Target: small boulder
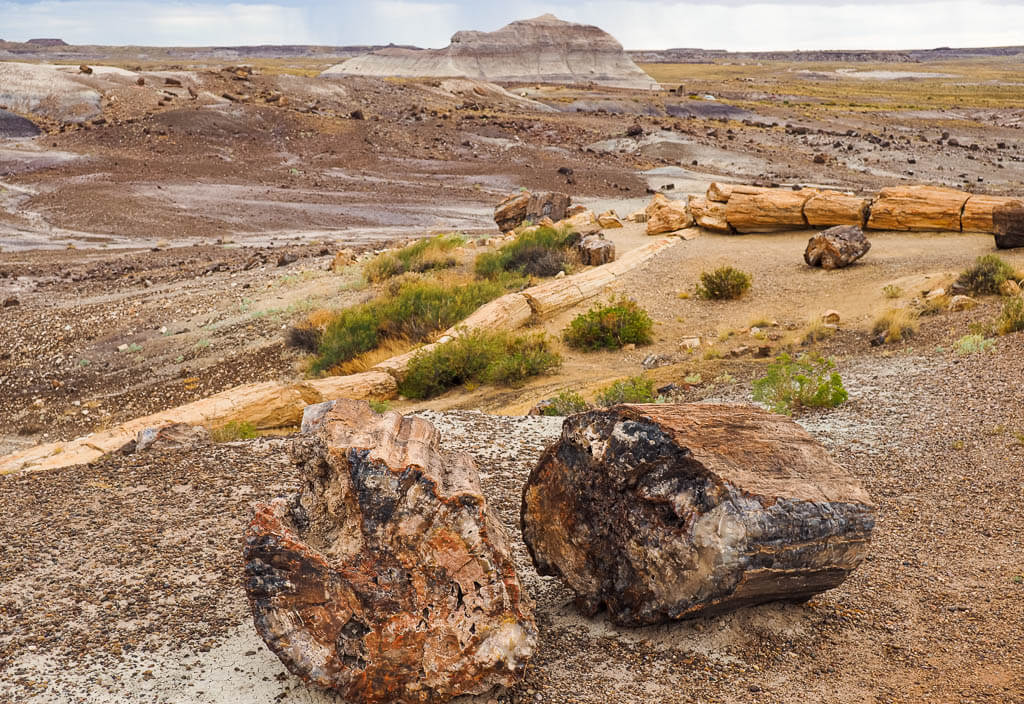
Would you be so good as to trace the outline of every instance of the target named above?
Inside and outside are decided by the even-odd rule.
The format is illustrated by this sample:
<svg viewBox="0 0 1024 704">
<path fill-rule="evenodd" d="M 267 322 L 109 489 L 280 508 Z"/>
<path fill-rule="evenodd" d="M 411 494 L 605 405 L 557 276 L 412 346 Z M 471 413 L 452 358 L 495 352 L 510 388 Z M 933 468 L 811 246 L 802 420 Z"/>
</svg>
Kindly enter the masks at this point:
<svg viewBox="0 0 1024 704">
<path fill-rule="evenodd" d="M 354 264 L 356 260 L 355 255 L 351 249 L 345 248 L 337 252 L 331 262 L 329 269 L 331 272 L 337 273 Z"/>
<path fill-rule="evenodd" d="M 830 270 L 847 266 L 866 254 L 871 246 L 859 226 L 851 225 L 844 225 L 830 228 L 821 232 L 809 239 L 804 255 L 805 262 L 811 266 L 818 266 L 826 270 Z"/>
<path fill-rule="evenodd" d="M 866 556 L 875 518 L 866 490 L 831 459 L 824 448 L 791 419 L 748 405 L 695 403 L 622 405 L 572 416 L 565 420 L 560 439 L 546 450 L 526 481 L 521 512 L 523 536 L 539 574 L 561 576 L 575 593 L 577 606 L 589 616 L 605 606 L 613 623 L 632 626 L 707 615 L 771 601 L 800 602 L 842 583 Z"/>
<path fill-rule="evenodd" d="M 650 236 L 672 232 L 690 227 L 695 223 L 685 202 L 669 199 L 661 193 L 656 193 L 645 211 L 647 216 L 646 227 L 646 233 Z"/>
<path fill-rule="evenodd" d="M 622 228 L 623 224 L 616 214 L 614 210 L 608 210 L 598 215 L 597 218 L 598 222 L 603 229 L 609 229 Z"/>
<path fill-rule="evenodd" d="M 20 305 L 20 301 L 16 297 L 8 297 L 4 299 L 2 305 L 4 308 L 13 307 Z"/>
<path fill-rule="evenodd" d="M 1016 280 L 1008 279 L 1000 283 L 999 290 L 1000 295 L 1010 297 L 1020 296 L 1022 291 L 1021 286 Z"/>
<path fill-rule="evenodd" d="M 494 209 L 494 222 L 503 233 L 514 229 L 527 220 L 536 222 L 547 216 L 553 221 L 559 221 L 566 217 L 566 212 L 571 204 L 571 197 L 565 193 L 553 192 L 543 192 L 531 193 L 527 191 L 521 191 L 507 195 Z"/>
<path fill-rule="evenodd" d="M 1024 247 L 1024 201 L 1011 202 L 994 207 L 992 215 L 995 243 L 997 248 L 1006 249 Z"/>
<path fill-rule="evenodd" d="M 538 642 L 530 598 L 523 592 L 510 551 L 508 533 L 491 512 L 481 492 L 476 468 L 468 455 L 443 451 L 439 432 L 425 419 L 389 412 L 378 416 L 365 402 L 338 400 L 309 435 L 296 440 L 292 455 L 301 468 L 303 481 L 299 494 L 258 505 L 246 531 L 244 551 L 245 586 L 257 631 L 292 673 L 338 694 L 345 701 L 407 704 L 444 701 L 465 694 L 482 694 L 497 686 L 512 686 L 522 673 Z"/>
<path fill-rule="evenodd" d="M 841 317 L 838 311 L 831 309 L 824 312 L 821 316 L 821 321 L 826 324 L 831 325 L 838 325 L 840 321 Z"/>
<path fill-rule="evenodd" d="M 164 86 L 181 86 L 182 84 L 180 80 L 176 78 L 170 77 L 166 77 L 164 80 Z"/>
<path fill-rule="evenodd" d="M 210 432 L 204 427 L 191 425 L 183 423 L 175 423 L 157 427 L 148 427 L 138 432 L 135 442 L 135 452 L 149 451 L 164 451 L 188 448 L 210 443 Z"/>
<path fill-rule="evenodd" d="M 589 235 L 598 233 L 601 229 L 600 224 L 592 211 L 585 209 L 556 223 L 559 226 L 565 226 L 571 228 L 573 232 L 582 237 Z"/>
<path fill-rule="evenodd" d="M 950 300 L 948 308 L 951 311 L 957 312 L 967 310 L 977 305 L 977 302 L 972 298 L 966 295 L 954 295 Z"/>
<path fill-rule="evenodd" d="M 81 74 L 91 75 L 93 73 L 93 69 L 87 65 L 83 64 L 78 67 Z"/>
<path fill-rule="evenodd" d="M 615 244 L 598 234 L 585 236 L 573 247 L 582 264 L 589 266 L 597 266 L 611 262 L 615 260 Z"/>
</svg>

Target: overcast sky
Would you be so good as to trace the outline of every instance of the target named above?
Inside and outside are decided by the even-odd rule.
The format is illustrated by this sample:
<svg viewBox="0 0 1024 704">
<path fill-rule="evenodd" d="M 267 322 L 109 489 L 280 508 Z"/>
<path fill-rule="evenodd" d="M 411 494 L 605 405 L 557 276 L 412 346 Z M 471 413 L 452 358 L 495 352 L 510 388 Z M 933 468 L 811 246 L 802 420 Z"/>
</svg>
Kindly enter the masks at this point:
<svg viewBox="0 0 1024 704">
<path fill-rule="evenodd" d="M 35 37 L 57 37 L 76 44 L 206 45 L 276 44 L 409 44 L 440 48 L 459 29 L 495 30 L 508 22 L 550 12 L 563 19 L 599 25 L 629 49 L 691 47 L 743 50 L 860 48 L 867 49 L 900 49 L 1024 44 L 1024 0 L 949 0 L 931 3 L 923 0 L 869 0 L 865 2 L 826 0 L 787 2 L 774 1 L 714 0 L 684 2 L 628 0 L 601 0 L 578 2 L 490 2 L 471 0 L 282 0 L 259 2 L 144 0 L 0 0 L 0 38 L 19 42 Z"/>
</svg>

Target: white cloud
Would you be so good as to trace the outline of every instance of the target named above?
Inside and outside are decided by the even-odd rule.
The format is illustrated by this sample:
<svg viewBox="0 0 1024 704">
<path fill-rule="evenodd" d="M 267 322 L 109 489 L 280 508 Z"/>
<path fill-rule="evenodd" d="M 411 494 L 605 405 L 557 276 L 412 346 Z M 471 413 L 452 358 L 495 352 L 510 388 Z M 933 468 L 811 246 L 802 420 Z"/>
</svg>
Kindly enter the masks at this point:
<svg viewBox="0 0 1024 704">
<path fill-rule="evenodd" d="M 796 2 L 735 0 L 672 2 L 668 0 L 599 0 L 507 3 L 463 0 L 282 0 L 262 3 L 174 2 L 114 0 L 0 0 L 0 38 L 19 40 L 52 35 L 73 43 L 177 45 L 228 45 L 266 43 L 373 44 L 393 43 L 441 47 L 459 29 L 493 30 L 510 21 L 551 12 L 564 19 L 598 25 L 611 33 L 628 48 L 700 47 L 745 50 L 853 48 L 858 49 L 898 49 L 1019 44 L 1024 42 L 1019 30 L 1024 26 L 1024 3 L 995 0 L 872 0 L 856 3 L 845 0 L 800 0 Z"/>
</svg>

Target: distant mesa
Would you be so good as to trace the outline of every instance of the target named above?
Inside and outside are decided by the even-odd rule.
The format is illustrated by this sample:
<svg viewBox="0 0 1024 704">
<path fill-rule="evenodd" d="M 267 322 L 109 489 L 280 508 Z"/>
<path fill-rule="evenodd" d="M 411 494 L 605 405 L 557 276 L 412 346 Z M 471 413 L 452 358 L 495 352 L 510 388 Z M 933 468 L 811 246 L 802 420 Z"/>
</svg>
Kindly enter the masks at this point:
<svg viewBox="0 0 1024 704">
<path fill-rule="evenodd" d="M 532 19 L 513 22 L 494 32 L 460 31 L 453 36 L 449 46 L 438 50 L 387 48 L 352 58 L 325 71 L 323 76 L 356 75 L 404 77 L 463 77 L 503 83 L 532 82 L 570 84 L 599 84 L 605 86 L 638 89 L 657 89 L 658 84 L 632 61 L 613 37 L 598 27 L 567 22 L 549 14 Z"/>
<path fill-rule="evenodd" d="M 57 38 L 34 38 L 29 40 L 25 43 L 27 44 L 46 47 L 65 46 L 69 46 L 64 40 Z"/>
</svg>

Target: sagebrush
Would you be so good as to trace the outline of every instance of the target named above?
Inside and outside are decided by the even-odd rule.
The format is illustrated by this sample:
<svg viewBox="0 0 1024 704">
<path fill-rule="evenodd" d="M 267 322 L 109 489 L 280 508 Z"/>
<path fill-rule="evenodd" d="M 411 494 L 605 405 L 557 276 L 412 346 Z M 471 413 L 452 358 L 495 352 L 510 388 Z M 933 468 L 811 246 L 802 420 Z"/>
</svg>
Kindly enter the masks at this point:
<svg viewBox="0 0 1024 704">
<path fill-rule="evenodd" d="M 549 399 L 543 407 L 542 414 L 546 416 L 566 416 L 571 415 L 589 410 L 590 406 L 581 395 L 573 391 L 566 390 L 561 392 L 557 395 Z"/>
<path fill-rule="evenodd" d="M 563 332 L 563 340 L 571 347 L 588 351 L 603 349 L 618 349 L 627 344 L 646 345 L 652 342 L 653 322 L 647 312 L 631 299 L 623 297 L 602 306 L 597 306 L 585 313 L 578 315 Z"/>
<path fill-rule="evenodd" d="M 768 366 L 766 376 L 753 381 L 753 400 L 766 404 L 774 412 L 790 416 L 804 407 L 837 407 L 849 398 L 833 360 L 815 356 L 802 355 L 794 359 L 787 354 L 782 354 Z"/>
<path fill-rule="evenodd" d="M 654 387 L 654 381 L 646 376 L 641 375 L 618 381 L 600 391 L 595 402 L 600 406 L 607 407 L 623 403 L 651 403 L 660 401 Z"/>
<path fill-rule="evenodd" d="M 730 266 L 722 266 L 710 272 L 702 272 L 701 277 L 701 283 L 696 286 L 697 295 L 704 299 L 724 300 L 737 299 L 749 290 L 752 280 L 750 275 L 740 270 Z"/>
<path fill-rule="evenodd" d="M 1000 286 L 1007 280 L 1017 281 L 1021 279 L 1021 274 L 1015 271 L 1013 267 L 998 256 L 993 254 L 989 254 L 977 258 L 974 264 L 960 274 L 957 283 L 964 287 L 973 294 L 986 295 L 995 295 L 1000 293 Z"/>
<path fill-rule="evenodd" d="M 475 271 L 478 276 L 493 279 L 504 272 L 514 272 L 524 275 L 543 277 L 553 276 L 565 270 L 569 262 L 568 250 L 579 238 L 569 227 L 557 228 L 542 226 L 523 231 L 512 241 L 494 252 L 486 252 L 479 255 L 475 262 Z"/>
</svg>

